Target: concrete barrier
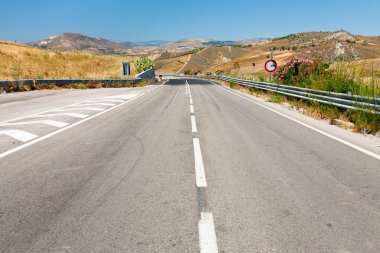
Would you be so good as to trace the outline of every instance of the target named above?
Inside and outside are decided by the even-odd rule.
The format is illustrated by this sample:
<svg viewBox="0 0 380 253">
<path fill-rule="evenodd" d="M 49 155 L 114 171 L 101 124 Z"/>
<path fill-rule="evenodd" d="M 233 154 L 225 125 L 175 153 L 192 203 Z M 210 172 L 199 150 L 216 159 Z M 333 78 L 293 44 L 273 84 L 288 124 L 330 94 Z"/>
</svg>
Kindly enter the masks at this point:
<svg viewBox="0 0 380 253">
<path fill-rule="evenodd" d="M 155 77 L 155 72 L 154 68 L 152 68 L 136 75 L 137 78 L 146 79 L 154 79 Z"/>
</svg>

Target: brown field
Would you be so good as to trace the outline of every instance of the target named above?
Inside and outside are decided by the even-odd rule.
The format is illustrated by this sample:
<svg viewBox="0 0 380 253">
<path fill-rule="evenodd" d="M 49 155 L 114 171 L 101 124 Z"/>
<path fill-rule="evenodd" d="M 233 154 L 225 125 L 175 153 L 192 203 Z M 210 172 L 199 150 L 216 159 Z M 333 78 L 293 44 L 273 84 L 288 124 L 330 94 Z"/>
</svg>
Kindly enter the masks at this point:
<svg viewBox="0 0 380 253">
<path fill-rule="evenodd" d="M 191 72 L 205 72 L 210 70 L 213 66 L 236 60 L 246 56 L 252 51 L 247 48 L 245 48 L 224 46 L 222 47 L 210 47 L 203 50 L 197 53 L 192 55 L 189 61 L 183 69 L 183 72 L 187 70 Z"/>
<path fill-rule="evenodd" d="M 5 42 L 0 42 L 0 80 L 34 79 L 53 78 L 66 78 L 70 79 L 79 78 L 86 78 L 90 79 L 101 78 L 121 78 L 122 62 L 135 60 L 137 57 L 110 55 L 99 55 L 91 53 L 81 52 L 53 52 L 24 45 Z M 132 63 L 131 71 L 133 75 L 136 73 Z"/>
<path fill-rule="evenodd" d="M 158 72 L 169 73 L 177 73 L 183 66 L 187 61 L 189 57 L 189 55 L 184 55 L 182 56 L 159 60 L 157 60 L 154 62 L 156 71 Z"/>
</svg>

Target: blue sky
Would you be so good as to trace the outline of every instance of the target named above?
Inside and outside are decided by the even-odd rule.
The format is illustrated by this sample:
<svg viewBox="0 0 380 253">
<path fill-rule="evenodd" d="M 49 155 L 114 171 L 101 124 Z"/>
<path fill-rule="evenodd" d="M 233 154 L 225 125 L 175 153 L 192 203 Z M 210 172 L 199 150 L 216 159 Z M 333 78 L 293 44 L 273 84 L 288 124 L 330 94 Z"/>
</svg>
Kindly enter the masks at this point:
<svg viewBox="0 0 380 253">
<path fill-rule="evenodd" d="M 311 31 L 334 31 L 343 28 L 355 34 L 380 36 L 380 0 L 314 0 L 310 1 L 304 0 L 228 0 L 192 0 L 186 1 L 154 0 L 59 0 L 0 0 L 0 40 L 32 41 L 67 32 L 73 32 L 120 41 L 175 40 L 183 38 L 210 38 L 224 40 L 233 40 L 258 37 L 276 37 L 298 32 Z"/>
</svg>

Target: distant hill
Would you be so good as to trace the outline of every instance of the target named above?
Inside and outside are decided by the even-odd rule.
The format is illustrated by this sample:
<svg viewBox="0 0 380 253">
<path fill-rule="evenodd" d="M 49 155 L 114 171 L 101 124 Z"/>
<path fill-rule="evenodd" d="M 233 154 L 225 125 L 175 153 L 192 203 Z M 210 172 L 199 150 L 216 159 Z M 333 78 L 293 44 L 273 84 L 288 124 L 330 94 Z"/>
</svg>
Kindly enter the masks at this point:
<svg viewBox="0 0 380 253">
<path fill-rule="evenodd" d="M 132 42 L 128 41 L 121 43 L 124 45 L 128 47 L 156 47 L 170 43 L 170 41 L 154 40 L 150 41 L 142 42 Z"/>
<path fill-rule="evenodd" d="M 380 70 L 380 37 L 374 37 L 354 35 L 344 30 L 340 30 L 333 32 L 308 32 L 293 34 L 286 36 L 269 40 L 267 39 L 257 39 L 238 41 L 218 41 L 212 40 L 194 41 L 190 41 L 195 46 L 204 47 L 204 50 L 196 51 L 191 51 L 189 55 L 165 53 L 156 58 L 156 66 L 159 71 L 178 72 L 179 70 L 193 73 L 198 72 L 216 72 L 248 74 L 265 74 L 264 65 L 270 54 L 269 49 L 274 48 L 274 57 L 278 64 L 282 65 L 291 58 L 310 59 L 320 59 L 326 63 L 333 64 L 343 61 L 347 63 L 351 63 L 356 65 L 358 70 L 368 72 L 367 70 L 372 68 L 371 59 L 374 63 L 374 70 Z M 186 40 L 169 45 L 173 48 L 184 43 L 190 43 Z"/>
<path fill-rule="evenodd" d="M 369 64 L 367 60 L 372 59 L 375 61 L 374 70 L 380 69 L 379 61 L 380 55 L 380 37 L 358 36 L 343 30 L 333 32 L 308 32 L 293 34 L 283 37 L 273 39 L 273 40 L 258 44 L 250 48 L 252 51 L 244 57 L 235 60 L 220 64 L 215 64 L 207 70 L 213 72 L 218 70 L 228 72 L 232 71 L 243 74 L 265 73 L 263 66 L 268 59 L 270 49 L 274 48 L 274 57 L 278 64 L 282 65 L 291 58 L 310 59 L 320 59 L 327 63 L 334 64 L 338 62 L 355 63 L 360 71 L 368 69 L 368 66 L 364 66 L 364 63 Z M 358 66 L 362 66 L 366 69 L 362 69 Z"/>
<path fill-rule="evenodd" d="M 157 55 L 166 52 L 177 52 L 175 53 L 187 52 L 208 47 L 221 46 L 245 46 L 249 44 L 253 44 L 259 42 L 266 41 L 269 39 L 251 39 L 239 41 L 227 41 L 208 39 L 184 39 L 174 42 L 170 41 L 156 40 L 141 42 L 135 42 L 127 41 L 119 43 L 102 38 L 95 38 L 80 34 L 72 33 L 63 33 L 62 35 L 56 36 L 52 36 L 48 38 L 33 42 L 25 43 L 29 45 L 51 50 L 72 51 L 87 51 L 102 54 L 134 55 Z"/>
<path fill-rule="evenodd" d="M 211 41 L 210 39 L 184 39 L 177 41 L 168 43 L 155 48 L 156 49 L 151 50 L 152 53 L 175 52 L 180 52 L 193 51 L 191 50 L 202 48 L 206 46 L 202 43 L 205 43 Z"/>
<path fill-rule="evenodd" d="M 245 46 L 270 40 L 265 38 L 257 38 L 251 39 L 236 41 L 232 40 L 224 40 L 202 39 L 184 39 L 174 42 L 164 43 L 161 45 L 152 49 L 150 53 L 176 52 L 185 52 L 203 48 L 212 47 L 235 46 Z"/>
<path fill-rule="evenodd" d="M 95 38 L 84 35 L 72 33 L 64 33 L 59 36 L 54 36 L 36 42 L 26 43 L 29 45 L 36 46 L 41 48 L 53 50 L 70 51 L 86 51 L 93 52 L 101 54 L 116 54 L 121 55 L 134 54 L 133 50 L 130 49 L 124 45 L 108 40 L 101 38 Z"/>
</svg>

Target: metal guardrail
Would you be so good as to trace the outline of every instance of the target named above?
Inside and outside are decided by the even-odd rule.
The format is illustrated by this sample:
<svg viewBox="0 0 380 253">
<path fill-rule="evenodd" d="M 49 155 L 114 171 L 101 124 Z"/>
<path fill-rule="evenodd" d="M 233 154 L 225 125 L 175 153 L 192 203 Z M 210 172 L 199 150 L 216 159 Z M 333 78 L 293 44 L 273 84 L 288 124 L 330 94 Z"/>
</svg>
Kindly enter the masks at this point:
<svg viewBox="0 0 380 253">
<path fill-rule="evenodd" d="M 72 84 L 114 84 L 121 83 L 125 84 L 127 83 L 134 84 L 142 81 L 146 79 L 155 79 L 155 72 L 154 68 L 152 68 L 139 74 L 137 74 L 135 78 L 127 79 L 34 79 L 12 80 L 8 80 L 0 81 L 0 89 L 1 87 L 5 88 L 9 86 L 20 85 L 30 85 L 28 86 L 43 84 L 53 84 L 57 86 L 62 86 Z"/>
<path fill-rule="evenodd" d="M 348 109 L 358 109 L 369 110 L 374 112 L 380 115 L 380 98 L 369 97 L 340 93 L 309 89 L 300 87 L 276 84 L 272 83 L 261 82 L 245 80 L 241 79 L 224 76 L 210 75 L 200 75 L 197 77 L 204 77 L 208 78 L 221 80 L 238 84 L 243 86 L 252 87 L 258 89 L 272 92 L 288 96 L 321 103 L 335 106 Z"/>
</svg>

